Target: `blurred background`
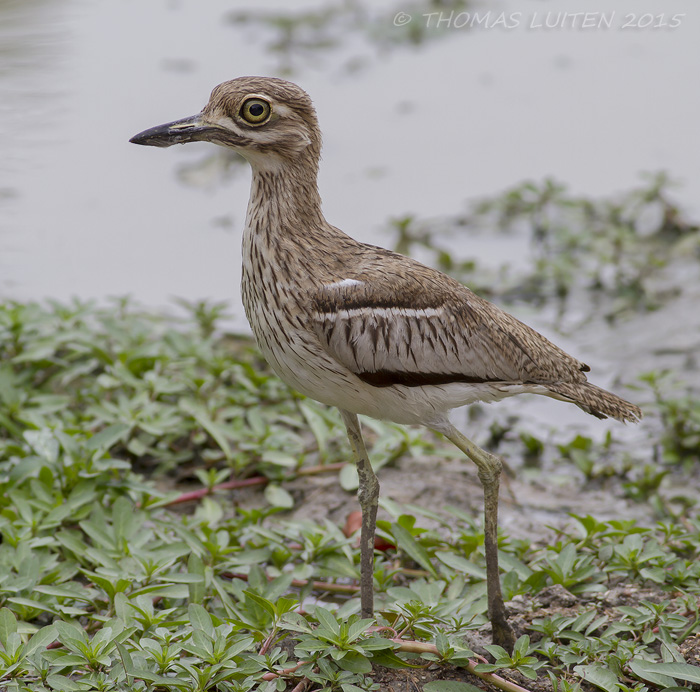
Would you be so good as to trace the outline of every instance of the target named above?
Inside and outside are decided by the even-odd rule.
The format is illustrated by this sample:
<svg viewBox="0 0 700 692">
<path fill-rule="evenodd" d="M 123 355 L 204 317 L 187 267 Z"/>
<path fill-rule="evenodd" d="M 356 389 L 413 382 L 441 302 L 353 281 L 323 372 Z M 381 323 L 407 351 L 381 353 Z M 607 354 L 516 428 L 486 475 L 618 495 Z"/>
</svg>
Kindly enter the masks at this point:
<svg viewBox="0 0 700 692">
<path fill-rule="evenodd" d="M 249 169 L 234 155 L 206 143 L 160 150 L 132 146 L 127 139 L 143 129 L 200 111 L 216 83 L 245 74 L 286 77 L 301 84 L 314 99 L 324 135 L 320 185 L 327 219 L 358 239 L 402 249 L 448 269 L 469 269 L 466 279 L 593 366 L 598 384 L 611 387 L 619 377 L 629 382 L 653 367 L 671 367 L 692 377 L 700 323 L 697 241 L 644 250 L 624 291 L 644 280 L 642 300 L 618 304 L 626 295 L 581 291 L 563 306 L 528 293 L 526 282 L 513 280 L 513 271 L 541 271 L 543 258 L 554 263 L 555 280 L 568 244 L 550 246 L 548 255 L 537 243 L 551 224 L 518 231 L 524 206 L 535 198 L 529 221 L 555 196 L 558 215 L 575 199 L 612 200 L 604 212 L 614 219 L 617 198 L 626 224 L 643 240 L 672 230 L 674 244 L 700 215 L 700 93 L 695 83 L 700 54 L 700 9 L 684 1 L 623 0 L 613 10 L 578 0 L 553 3 L 537 0 L 492 3 L 331 0 L 309 2 L 198 0 L 0 0 L 0 299 L 91 298 L 130 295 L 146 306 L 172 310 L 172 299 L 229 301 L 232 327 L 247 330 L 240 300 L 240 243 L 249 186 Z M 616 281 L 628 246 L 617 244 L 593 282 Z M 543 410 L 585 427 L 590 423 L 574 409 L 536 401 L 532 411 Z M 564 220 L 570 237 L 590 233 L 585 221 L 577 227 Z M 539 283 L 556 294 L 562 281 Z M 568 238 L 569 257 L 583 250 Z"/>
</svg>

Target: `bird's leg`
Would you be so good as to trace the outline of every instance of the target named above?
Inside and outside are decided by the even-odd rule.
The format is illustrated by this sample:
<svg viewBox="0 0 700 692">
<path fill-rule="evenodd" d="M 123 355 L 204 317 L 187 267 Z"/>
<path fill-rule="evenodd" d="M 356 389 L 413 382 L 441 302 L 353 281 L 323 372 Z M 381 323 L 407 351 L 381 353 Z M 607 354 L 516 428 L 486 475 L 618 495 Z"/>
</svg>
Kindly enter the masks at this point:
<svg viewBox="0 0 700 692">
<path fill-rule="evenodd" d="M 363 618 L 371 618 L 374 614 L 374 585 L 373 581 L 374 565 L 374 550 L 379 490 L 379 482 L 372 468 L 363 440 L 359 421 L 357 415 L 341 409 L 340 412 L 346 427 L 350 443 L 354 453 L 359 478 L 358 497 L 362 512 L 360 581 L 361 613 Z"/>
<path fill-rule="evenodd" d="M 505 648 L 509 653 L 513 651 L 515 640 L 514 632 L 507 619 L 507 613 L 502 596 L 498 560 L 498 518 L 499 480 L 503 462 L 499 458 L 481 449 L 450 424 L 448 429 L 440 431 L 471 460 L 477 465 L 479 478 L 484 489 L 484 522 L 488 612 L 492 627 L 493 642 Z"/>
</svg>

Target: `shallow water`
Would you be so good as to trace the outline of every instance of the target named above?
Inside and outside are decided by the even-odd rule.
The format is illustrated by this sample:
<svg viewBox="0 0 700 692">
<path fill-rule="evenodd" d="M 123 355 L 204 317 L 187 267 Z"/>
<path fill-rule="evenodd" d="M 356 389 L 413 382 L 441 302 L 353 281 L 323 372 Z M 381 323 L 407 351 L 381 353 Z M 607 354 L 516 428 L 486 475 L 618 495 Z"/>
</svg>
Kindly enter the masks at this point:
<svg viewBox="0 0 700 692">
<path fill-rule="evenodd" d="M 88 297 L 129 294 L 147 305 L 164 306 L 172 296 L 231 301 L 235 327 L 246 328 L 239 296 L 239 247 L 250 178 L 246 166 L 227 166 L 220 150 L 206 144 L 160 150 L 129 145 L 128 138 L 142 129 L 199 111 L 215 83 L 243 74 L 279 74 L 285 59 L 269 48 L 274 35 L 264 25 L 230 22 L 230 12 L 243 9 L 238 2 L 189 0 L 141 2 L 134 0 L 16 0 L 0 4 L 0 141 L 0 296 L 18 299 Z M 365 32 L 341 21 L 329 31 L 337 47 L 295 55 L 293 77 L 314 97 L 325 137 L 320 183 L 327 219 L 359 239 L 375 242 L 387 219 L 411 213 L 425 218 L 458 212 L 474 196 L 495 193 L 523 179 L 554 176 L 582 194 L 603 195 L 639 184 L 639 171 L 666 169 L 682 183 L 676 198 L 697 217 L 700 212 L 700 158 L 697 154 L 700 93 L 688 80 L 700 57 L 700 9 L 678 0 L 663 3 L 664 22 L 676 13 L 684 14 L 676 28 L 622 28 L 628 13 L 659 15 L 659 3 L 628 0 L 616 4 L 611 27 L 539 29 L 548 5 L 533 0 L 497 6 L 499 11 L 522 13 L 517 28 L 483 27 L 467 31 L 444 18 L 427 43 L 417 47 L 392 43 L 398 14 L 413 12 L 413 23 L 428 22 L 413 5 L 384 1 L 366 9 Z M 629 378 L 650 367 L 681 310 L 693 312 L 685 301 L 669 312 L 647 315 L 612 330 L 603 327 L 556 340 L 593 363 L 599 384 L 608 385 L 619 371 Z M 501 238 L 479 238 L 467 249 L 481 261 L 497 264 L 512 250 Z M 538 328 L 547 327 L 547 317 L 526 308 L 518 315 Z M 564 426 L 582 419 L 573 407 L 556 406 Z M 575 12 L 590 9 L 582 0 L 559 3 L 560 10 Z M 697 323 L 685 323 L 684 340 L 696 344 Z M 255 11 L 289 7 L 282 1 L 255 3 Z M 535 400 L 525 411 L 552 411 L 552 404 Z"/>
<path fill-rule="evenodd" d="M 92 296 L 130 293 L 148 304 L 162 304 L 172 295 L 232 299 L 238 307 L 238 246 L 248 189 L 247 169 L 223 184 L 204 175 L 198 187 L 182 183 L 177 169 L 211 156 L 213 148 L 205 144 L 159 151 L 128 145 L 129 136 L 146 127 L 200 110 L 215 83 L 245 73 L 271 74 L 280 61 L 268 48 L 271 32 L 264 27 L 226 22 L 227 13 L 241 5 L 220 0 L 207 3 L 206 13 L 195 0 L 141 3 L 119 0 L 92 3 L 78 0 L 16 0 L 0 5 L 2 44 L 0 137 L 4 143 L 0 172 L 2 199 L 0 292 L 13 298 Z M 542 3 L 528 2 L 516 5 L 523 16 L 519 28 L 461 30 L 443 20 L 436 39 L 419 48 L 378 49 L 363 35 L 339 35 L 340 47 L 322 52 L 322 60 L 298 59 L 295 77 L 313 95 L 326 136 L 321 182 L 327 218 L 363 240 L 373 238 L 388 218 L 409 212 L 424 216 L 456 212 L 469 197 L 494 193 L 522 179 L 554 175 L 582 193 L 604 194 L 636 184 L 639 171 L 666 168 L 683 183 L 678 197 L 697 211 L 700 197 L 700 158 L 690 153 L 700 119 L 700 94 L 686 81 L 693 62 L 700 58 L 700 10 L 681 2 L 664 3 L 664 13 L 686 13 L 678 29 L 543 30 L 524 27 L 542 20 Z M 391 32 L 392 12 L 406 9 L 396 2 L 373 5 L 373 30 Z M 618 3 L 616 27 L 627 10 L 658 9 L 656 3 Z M 347 63 L 364 59 L 364 68 L 349 73 Z M 477 249 L 482 256 L 495 251 L 482 241 Z M 586 9 L 570 1 L 570 11 Z M 415 12 L 413 22 L 427 22 Z"/>
</svg>

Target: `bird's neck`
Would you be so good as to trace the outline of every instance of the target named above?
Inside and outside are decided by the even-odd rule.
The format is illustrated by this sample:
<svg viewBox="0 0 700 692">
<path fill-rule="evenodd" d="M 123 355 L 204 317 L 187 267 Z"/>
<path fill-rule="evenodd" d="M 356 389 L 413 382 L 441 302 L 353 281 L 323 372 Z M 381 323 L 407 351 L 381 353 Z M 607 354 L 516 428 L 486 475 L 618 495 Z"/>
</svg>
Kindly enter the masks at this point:
<svg viewBox="0 0 700 692">
<path fill-rule="evenodd" d="M 283 234 L 287 236 L 306 233 L 311 228 L 326 225 L 321 209 L 321 200 L 317 185 L 317 167 L 302 159 L 298 162 L 285 162 L 278 166 L 270 165 L 262 166 L 251 160 L 253 171 L 250 196 L 245 227 L 258 233 Z"/>
<path fill-rule="evenodd" d="M 317 188 L 315 167 L 311 170 L 307 164 L 301 170 L 288 166 L 272 169 L 268 166 L 263 171 L 254 165 L 250 196 L 242 244 L 244 303 L 249 314 L 255 309 L 250 287 L 265 283 L 268 291 L 278 290 L 280 286 L 295 283 L 302 276 L 311 281 L 316 280 L 336 255 L 338 246 L 352 241 L 338 229 L 327 223 L 322 213 L 320 196 Z"/>
</svg>

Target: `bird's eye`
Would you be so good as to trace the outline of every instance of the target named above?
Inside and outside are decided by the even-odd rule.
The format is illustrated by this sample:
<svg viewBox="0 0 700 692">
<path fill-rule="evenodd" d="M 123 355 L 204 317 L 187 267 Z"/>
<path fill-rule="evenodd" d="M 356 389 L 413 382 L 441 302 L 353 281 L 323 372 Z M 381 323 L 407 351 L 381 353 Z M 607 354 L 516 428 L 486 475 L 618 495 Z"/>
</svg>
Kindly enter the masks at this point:
<svg viewBox="0 0 700 692">
<path fill-rule="evenodd" d="M 270 104 L 265 100 L 258 98 L 248 98 L 243 104 L 240 111 L 241 117 L 247 122 L 251 124 L 260 124 L 267 120 L 270 114 L 271 110 Z"/>
</svg>

